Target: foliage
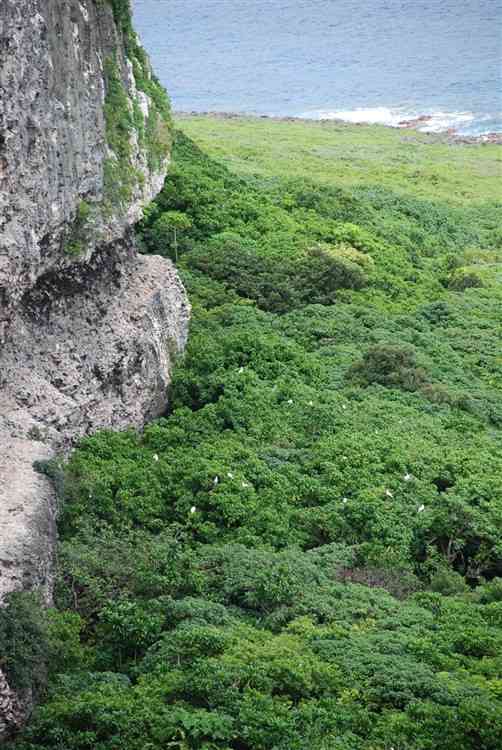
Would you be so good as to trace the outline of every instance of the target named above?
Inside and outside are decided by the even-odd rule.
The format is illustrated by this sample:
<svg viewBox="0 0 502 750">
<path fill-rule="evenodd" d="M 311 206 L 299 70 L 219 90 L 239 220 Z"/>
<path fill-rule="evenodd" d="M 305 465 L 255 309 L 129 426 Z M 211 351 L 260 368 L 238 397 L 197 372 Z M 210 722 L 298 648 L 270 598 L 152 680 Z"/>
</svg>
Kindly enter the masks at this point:
<svg viewBox="0 0 502 750">
<path fill-rule="evenodd" d="M 296 177 L 284 176 L 281 164 L 266 179 L 241 175 L 264 169 L 264 156 L 235 173 L 177 134 L 172 175 L 139 227 L 144 250 L 173 255 L 172 219 L 180 216 L 179 265 L 192 300 L 193 318 L 188 350 L 172 376 L 169 415 L 147 426 L 142 434 L 103 432 L 84 439 L 64 465 L 44 467 L 57 478 L 61 496 L 59 568 L 51 642 L 60 656 L 52 660 L 47 697 L 15 744 L 16 749 L 205 750 L 498 750 L 502 731 L 502 549 L 501 362 L 498 334 L 502 327 L 497 241 L 492 204 L 452 205 L 439 187 L 415 181 L 404 195 L 401 168 L 388 165 L 380 182 L 363 187 L 299 175 L 302 159 L 291 145 L 307 126 L 282 125 Z M 446 280 L 463 268 L 482 267 L 483 286 L 452 289 Z M 214 119 L 198 121 L 203 139 L 215 128 L 213 149 L 223 148 Z M 452 181 L 465 178 L 455 151 Z M 339 131 L 359 143 L 361 129 Z"/>
<path fill-rule="evenodd" d="M 187 215 L 179 211 L 166 211 L 159 216 L 154 223 L 150 232 L 151 240 L 156 247 L 163 249 L 172 243 L 174 248 L 174 259 L 178 262 L 178 243 L 177 238 L 179 233 L 190 229 L 191 225 L 191 220 Z"/>
<path fill-rule="evenodd" d="M 426 199 L 432 209 L 429 218 L 421 217 L 416 229 L 430 228 L 445 206 L 464 206 L 465 216 L 471 214 L 477 218 L 475 231 L 479 233 L 486 221 L 488 204 L 500 203 L 499 181 L 502 156 L 497 145 L 452 145 L 448 137 L 375 125 L 352 125 L 336 121 L 290 121 L 271 118 L 187 115 L 179 119 L 180 128 L 208 154 L 240 176 L 256 176 L 262 181 L 306 180 L 320 194 L 326 190 L 349 188 L 356 196 L 361 191 L 369 202 L 387 201 L 386 193 L 392 190 L 402 208 L 411 207 L 399 223 L 414 219 L 413 203 L 416 198 Z M 486 225 L 495 240 L 500 242 L 500 226 L 494 217 Z"/>
<path fill-rule="evenodd" d="M 132 25 L 131 10 L 131 0 L 106 0 L 111 5 L 115 22 L 117 26 L 127 39 L 134 34 Z"/>
<path fill-rule="evenodd" d="M 476 273 L 470 272 L 459 273 L 457 272 L 450 277 L 448 281 L 448 287 L 455 291 L 463 291 L 470 288 L 478 288 L 483 286 L 482 280 Z"/>
<path fill-rule="evenodd" d="M 120 70 L 116 62 L 109 57 L 105 62 L 106 94 L 104 106 L 104 112 L 106 127 L 106 137 L 107 143 L 113 154 L 107 158 L 104 168 L 104 188 L 106 199 L 111 201 L 113 205 L 124 206 L 130 199 L 138 176 L 132 164 L 132 156 L 131 135 L 134 125 L 133 116 L 129 107 L 129 99 L 121 78 Z"/>
<path fill-rule="evenodd" d="M 89 238 L 92 227 L 93 217 L 94 213 L 93 208 L 88 202 L 81 200 L 78 205 L 76 214 L 70 234 L 65 244 L 65 252 L 71 255 L 78 255 L 84 251 Z"/>
<path fill-rule="evenodd" d="M 135 188 L 144 178 L 142 173 L 133 162 L 132 138 L 135 138 L 146 159 L 149 170 L 153 172 L 162 170 L 171 149 L 171 117 L 169 100 L 165 91 L 151 71 L 147 57 L 132 26 L 130 0 L 106 0 L 112 7 L 115 23 L 121 35 L 124 53 L 132 66 L 136 89 L 140 94 L 133 96 L 128 93 L 123 83 L 123 74 L 116 54 L 105 60 L 104 66 L 106 94 L 104 108 L 107 144 L 111 152 L 104 164 L 104 181 L 105 207 L 109 210 L 124 208 L 131 198 Z M 145 116 L 140 98 L 142 93 L 148 95 L 148 111 Z"/>
<path fill-rule="evenodd" d="M 405 347 L 394 345 L 378 344 L 371 347 L 365 352 L 361 361 L 356 363 L 350 368 L 348 375 L 366 385 L 376 383 L 393 387 L 400 387 L 406 390 L 414 391 L 421 385 L 426 382 L 426 375 L 423 369 L 417 367 L 416 352 L 412 346 Z"/>
<path fill-rule="evenodd" d="M 38 691 L 44 683 L 45 671 L 45 660 L 47 652 L 47 627 L 42 608 L 35 594 L 26 592 L 14 592 L 7 595 L 4 605 L 0 609 L 0 667 L 13 687 L 19 690 L 23 690 L 31 687 Z"/>
</svg>

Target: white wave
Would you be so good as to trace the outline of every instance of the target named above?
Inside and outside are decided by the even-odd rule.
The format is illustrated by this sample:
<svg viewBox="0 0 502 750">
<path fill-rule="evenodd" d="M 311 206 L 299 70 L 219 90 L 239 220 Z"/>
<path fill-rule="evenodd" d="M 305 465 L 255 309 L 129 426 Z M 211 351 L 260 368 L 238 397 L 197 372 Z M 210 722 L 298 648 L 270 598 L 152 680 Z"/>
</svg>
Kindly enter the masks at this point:
<svg viewBox="0 0 502 750">
<path fill-rule="evenodd" d="M 472 112 L 438 112 L 432 114 L 428 120 L 423 125 L 419 125 L 418 129 L 427 132 L 442 132 L 449 129 L 453 129 L 457 131 L 464 129 L 473 123 L 476 118 Z"/>
<path fill-rule="evenodd" d="M 405 127 L 407 123 L 411 123 L 413 127 L 423 132 L 441 133 L 451 129 L 460 134 L 467 134 L 475 132 L 479 134 L 487 133 L 494 129 L 493 127 L 483 129 L 482 123 L 498 123 L 497 129 L 500 130 L 501 115 L 476 115 L 472 112 L 467 111 L 461 112 L 432 112 L 424 114 L 404 108 L 380 107 L 357 108 L 352 110 L 321 110 L 306 112 L 299 116 L 308 119 L 328 119 L 339 120 L 356 124 L 378 124 L 395 127 Z"/>
<path fill-rule="evenodd" d="M 399 121 L 405 116 L 403 111 L 384 107 L 375 107 L 371 108 L 359 108 L 352 110 L 343 110 L 329 111 L 321 110 L 304 113 L 300 116 L 309 119 L 330 119 L 341 120 L 357 124 L 363 123 L 372 124 L 394 125 L 397 126 Z"/>
</svg>

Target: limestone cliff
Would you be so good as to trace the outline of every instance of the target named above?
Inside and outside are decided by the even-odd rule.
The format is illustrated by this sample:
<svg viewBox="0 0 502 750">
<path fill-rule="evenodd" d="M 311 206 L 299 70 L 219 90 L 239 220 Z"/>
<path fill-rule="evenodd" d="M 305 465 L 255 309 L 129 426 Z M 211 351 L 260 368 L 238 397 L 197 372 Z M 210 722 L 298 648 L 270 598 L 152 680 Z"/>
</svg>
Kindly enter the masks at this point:
<svg viewBox="0 0 502 750">
<path fill-rule="evenodd" d="M 169 164 L 169 104 L 132 29 L 128 0 L 1 0 L 0 15 L 0 599 L 12 589 L 39 586 L 50 599 L 55 510 L 52 488 L 33 468 L 33 462 L 69 447 L 76 438 L 100 427 L 140 426 L 166 408 L 166 390 L 173 358 L 185 345 L 189 312 L 185 293 L 172 265 L 162 258 L 137 256 L 130 227 L 140 218 L 142 209 L 160 190 Z M 0 734 L 19 720 L 19 708 L 0 671 Z"/>
</svg>

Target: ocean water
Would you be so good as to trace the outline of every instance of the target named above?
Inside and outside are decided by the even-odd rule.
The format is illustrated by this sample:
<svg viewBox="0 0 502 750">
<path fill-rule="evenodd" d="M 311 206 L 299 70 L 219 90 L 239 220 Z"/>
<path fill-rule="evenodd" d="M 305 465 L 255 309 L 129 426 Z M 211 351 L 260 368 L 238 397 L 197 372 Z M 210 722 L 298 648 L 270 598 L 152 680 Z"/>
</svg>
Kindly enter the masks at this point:
<svg viewBox="0 0 502 750">
<path fill-rule="evenodd" d="M 502 130 L 502 0 L 133 0 L 136 26 L 152 60 L 156 73 L 170 94 L 175 109 L 185 111 L 220 111 L 314 118 L 338 118 L 356 122 L 377 122 L 392 125 L 424 114 L 431 117 L 420 126 L 425 130 L 438 131 L 454 127 L 458 133 L 475 135 Z"/>
</svg>

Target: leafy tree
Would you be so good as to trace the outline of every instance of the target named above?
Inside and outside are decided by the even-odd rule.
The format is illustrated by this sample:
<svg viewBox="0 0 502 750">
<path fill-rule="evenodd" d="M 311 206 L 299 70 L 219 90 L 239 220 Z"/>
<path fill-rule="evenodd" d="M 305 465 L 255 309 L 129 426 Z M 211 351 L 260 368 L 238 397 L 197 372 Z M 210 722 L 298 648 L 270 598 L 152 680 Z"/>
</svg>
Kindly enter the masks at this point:
<svg viewBox="0 0 502 750">
<path fill-rule="evenodd" d="M 172 210 L 163 213 L 157 218 L 150 231 L 150 239 L 158 251 L 162 254 L 166 252 L 165 248 L 170 246 L 172 242 L 174 250 L 175 261 L 178 262 L 178 234 L 189 229 L 192 223 L 189 216 L 179 211 Z"/>
</svg>

